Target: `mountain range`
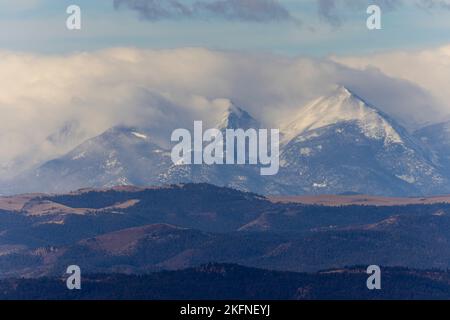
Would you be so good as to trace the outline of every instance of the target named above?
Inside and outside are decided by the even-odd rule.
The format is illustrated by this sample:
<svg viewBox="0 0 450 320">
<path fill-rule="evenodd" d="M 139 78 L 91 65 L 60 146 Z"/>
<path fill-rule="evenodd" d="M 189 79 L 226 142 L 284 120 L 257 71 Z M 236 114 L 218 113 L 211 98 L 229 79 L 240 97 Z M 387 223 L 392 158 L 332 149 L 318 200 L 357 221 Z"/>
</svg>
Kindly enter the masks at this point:
<svg viewBox="0 0 450 320">
<path fill-rule="evenodd" d="M 164 270 L 178 270 L 213 262 L 228 263 L 273 270 L 301 272 L 316 272 L 324 269 L 376 264 L 387 267 L 432 268 L 446 269 L 450 267 L 450 204 L 429 200 L 426 204 L 377 206 L 369 205 L 326 206 L 274 201 L 256 194 L 205 184 L 184 184 L 153 188 L 119 187 L 104 189 L 86 189 L 66 194 L 32 194 L 0 198 L 0 278 L 58 276 L 64 273 L 68 265 L 78 264 L 85 273 L 109 273 L 143 274 Z"/>
<path fill-rule="evenodd" d="M 359 267 L 332 269 L 314 273 L 298 273 L 263 270 L 231 264 L 210 263 L 198 267 L 181 270 L 158 272 L 145 275 L 105 274 L 88 274 L 83 276 L 82 290 L 69 291 L 65 288 L 63 278 L 17 279 L 0 280 L 0 300 L 105 300 L 116 299 L 139 300 L 253 300 L 358 300 L 448 300 L 450 296 L 450 275 L 448 271 L 415 270 L 404 268 L 383 268 L 382 290 L 367 290 L 366 283 L 367 275 L 364 268 Z M 178 311 L 168 312 L 176 319 Z"/>
<path fill-rule="evenodd" d="M 357 193 L 391 196 L 412 196 L 450 193 L 450 123 L 436 124 L 410 132 L 388 115 L 366 102 L 356 94 L 344 87 L 340 87 L 328 96 L 321 97 L 300 108 L 290 121 L 280 126 L 282 137 L 280 149 L 280 169 L 278 175 L 265 177 L 260 175 L 258 166 L 244 165 L 181 165 L 172 163 L 169 149 L 156 141 L 148 129 L 123 126 L 116 126 L 99 135 L 84 142 L 65 155 L 42 164 L 0 184 L 0 194 L 13 194 L 31 192 L 51 192 L 60 193 L 87 187 L 111 187 L 119 185 L 135 185 L 139 186 L 194 182 L 213 184 L 261 194 L 282 195 Z M 265 127 L 243 109 L 231 104 L 215 127 L 221 130 L 259 128 Z"/>
</svg>

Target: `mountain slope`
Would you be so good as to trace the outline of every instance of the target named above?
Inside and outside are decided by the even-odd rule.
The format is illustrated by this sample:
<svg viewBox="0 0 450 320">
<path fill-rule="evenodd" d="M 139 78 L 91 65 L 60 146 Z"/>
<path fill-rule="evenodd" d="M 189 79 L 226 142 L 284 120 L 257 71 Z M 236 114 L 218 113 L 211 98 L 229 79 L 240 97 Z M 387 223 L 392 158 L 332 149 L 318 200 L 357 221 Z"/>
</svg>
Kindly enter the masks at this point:
<svg viewBox="0 0 450 320">
<path fill-rule="evenodd" d="M 86 187 L 110 187 L 120 185 L 150 185 L 159 183 L 158 176 L 168 168 L 171 162 L 169 153 L 153 142 L 150 136 L 141 130 L 129 127 L 119 126 L 110 129 L 98 136 L 88 140 L 63 156 L 45 163 L 36 169 L 26 172 L 16 179 L 9 193 L 40 190 L 46 192 L 66 192 Z"/>
<path fill-rule="evenodd" d="M 450 176 L 450 121 L 441 123 L 430 125 L 418 130 L 413 135 L 433 151 L 433 156 L 439 164 Z"/>
</svg>

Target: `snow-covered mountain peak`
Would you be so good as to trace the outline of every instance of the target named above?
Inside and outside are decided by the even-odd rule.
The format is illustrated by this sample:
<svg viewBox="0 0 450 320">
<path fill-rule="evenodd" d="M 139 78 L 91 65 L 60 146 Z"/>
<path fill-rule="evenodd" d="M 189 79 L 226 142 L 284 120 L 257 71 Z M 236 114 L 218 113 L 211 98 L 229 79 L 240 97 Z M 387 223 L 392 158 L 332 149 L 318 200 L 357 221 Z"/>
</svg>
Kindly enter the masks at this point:
<svg viewBox="0 0 450 320">
<path fill-rule="evenodd" d="M 254 128 L 256 129 L 260 127 L 259 122 L 255 119 L 247 112 L 234 104 L 234 103 L 230 102 L 229 106 L 225 110 L 220 118 L 219 124 L 216 127 L 222 130 L 225 129 L 245 129 Z"/>
<path fill-rule="evenodd" d="M 379 140 L 383 140 L 387 143 L 402 143 L 402 139 L 391 122 L 387 119 L 376 109 L 369 105 L 356 95 L 346 88 L 341 86 L 329 95 L 317 99 L 313 101 L 301 108 L 295 120 L 289 123 L 283 130 L 285 143 L 289 141 L 298 135 L 308 131 L 332 125 L 343 122 L 352 122 L 357 124 L 366 137 Z"/>
</svg>

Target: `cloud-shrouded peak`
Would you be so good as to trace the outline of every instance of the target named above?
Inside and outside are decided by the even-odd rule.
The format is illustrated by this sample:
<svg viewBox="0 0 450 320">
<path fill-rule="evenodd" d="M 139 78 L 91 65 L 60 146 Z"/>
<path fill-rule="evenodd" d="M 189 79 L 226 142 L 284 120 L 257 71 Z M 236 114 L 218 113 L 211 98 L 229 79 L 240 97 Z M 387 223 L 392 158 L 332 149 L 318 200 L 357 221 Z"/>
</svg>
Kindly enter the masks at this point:
<svg viewBox="0 0 450 320">
<path fill-rule="evenodd" d="M 248 112 L 237 106 L 236 106 L 231 100 L 229 104 L 226 108 L 222 115 L 217 128 L 222 129 L 247 129 L 252 128 L 256 129 L 260 127 L 259 122 L 251 116 Z"/>
</svg>

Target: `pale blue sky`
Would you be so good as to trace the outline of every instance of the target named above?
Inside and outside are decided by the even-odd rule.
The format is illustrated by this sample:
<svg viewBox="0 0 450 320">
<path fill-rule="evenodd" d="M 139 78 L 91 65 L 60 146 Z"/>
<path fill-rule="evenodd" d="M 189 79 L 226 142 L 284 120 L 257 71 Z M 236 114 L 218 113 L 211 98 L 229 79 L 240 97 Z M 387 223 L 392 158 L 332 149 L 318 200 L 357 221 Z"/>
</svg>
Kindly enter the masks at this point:
<svg viewBox="0 0 450 320">
<path fill-rule="evenodd" d="M 331 54 L 360 54 L 397 49 L 422 48 L 432 47 L 450 43 L 450 11 L 439 6 L 429 10 L 425 10 L 411 4 L 401 6 L 392 10 L 383 10 L 383 31 L 367 31 L 366 26 L 367 15 L 364 7 L 339 7 L 338 12 L 334 12 L 341 20 L 340 25 L 334 24 L 319 14 L 319 0 L 280 0 L 279 4 L 288 12 L 291 18 L 274 21 L 246 22 L 241 19 L 225 19 L 219 16 L 204 15 L 190 18 L 185 17 L 152 21 L 143 19 L 136 10 L 124 5 L 115 10 L 112 0 L 0 0 L 0 48 L 10 50 L 49 53 L 65 53 L 121 46 L 152 48 L 205 47 L 216 49 L 268 52 L 292 55 L 325 56 Z M 71 4 L 78 4 L 82 10 L 82 31 L 68 31 L 65 27 L 66 7 Z M 179 0 L 180 3 L 190 3 L 194 0 Z M 205 2 L 218 0 L 202 0 Z"/>
</svg>

